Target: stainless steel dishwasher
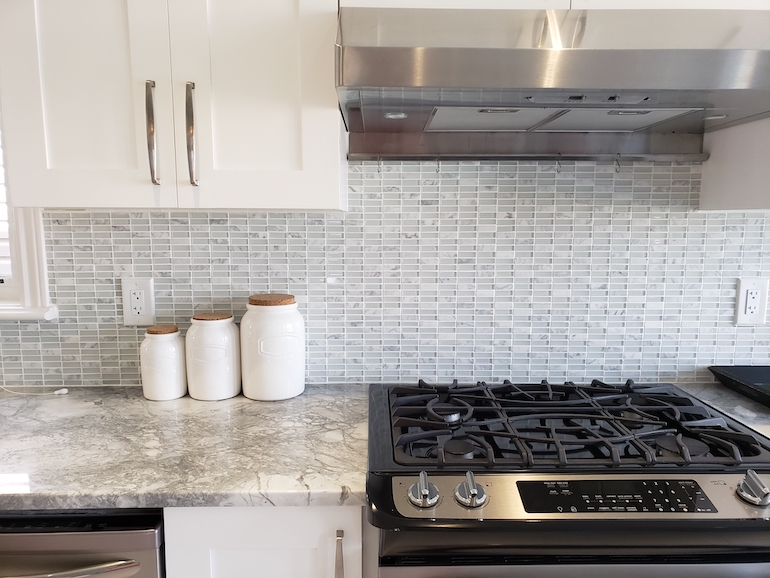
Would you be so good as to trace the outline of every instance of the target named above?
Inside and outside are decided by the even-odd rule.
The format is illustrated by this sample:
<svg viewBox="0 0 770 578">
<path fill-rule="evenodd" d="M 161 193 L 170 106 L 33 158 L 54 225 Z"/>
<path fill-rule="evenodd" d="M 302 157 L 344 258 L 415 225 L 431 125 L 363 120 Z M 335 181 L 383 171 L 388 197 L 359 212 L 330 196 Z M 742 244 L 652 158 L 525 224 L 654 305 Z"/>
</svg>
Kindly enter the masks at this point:
<svg viewBox="0 0 770 578">
<path fill-rule="evenodd" d="M 163 558 L 162 509 L 142 509 L 138 510 L 112 510 L 9 512 L 0 513 L 0 578 L 157 578 L 165 576 Z"/>
</svg>

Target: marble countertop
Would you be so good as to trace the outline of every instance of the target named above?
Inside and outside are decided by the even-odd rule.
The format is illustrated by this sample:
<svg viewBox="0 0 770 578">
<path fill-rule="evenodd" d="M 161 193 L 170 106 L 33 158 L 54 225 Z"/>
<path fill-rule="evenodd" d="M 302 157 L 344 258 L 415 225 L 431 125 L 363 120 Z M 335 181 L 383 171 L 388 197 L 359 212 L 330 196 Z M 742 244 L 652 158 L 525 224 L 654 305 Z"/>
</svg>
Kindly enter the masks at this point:
<svg viewBox="0 0 770 578">
<path fill-rule="evenodd" d="M 189 506 L 333 505 L 364 505 L 367 459 L 367 388 L 360 385 L 309 386 L 302 396 L 279 402 L 257 402 L 240 397 L 214 402 L 197 401 L 190 398 L 161 402 L 146 401 L 139 387 L 70 388 L 67 395 L 15 395 L 0 391 L 0 510 L 60 509 Z"/>
<path fill-rule="evenodd" d="M 0 391 L 0 510 L 65 509 L 191 506 L 364 505 L 367 464 L 367 386 L 359 385 L 310 385 L 302 396 L 281 402 L 256 402 L 240 397 L 217 402 L 202 402 L 188 398 L 158 403 L 143 399 L 140 387 L 71 388 L 67 395 L 50 395 L 51 390 L 30 389 L 20 396 Z M 708 384 L 678 384 L 684 390 L 770 437 L 770 409 L 735 393 L 716 383 Z"/>
</svg>

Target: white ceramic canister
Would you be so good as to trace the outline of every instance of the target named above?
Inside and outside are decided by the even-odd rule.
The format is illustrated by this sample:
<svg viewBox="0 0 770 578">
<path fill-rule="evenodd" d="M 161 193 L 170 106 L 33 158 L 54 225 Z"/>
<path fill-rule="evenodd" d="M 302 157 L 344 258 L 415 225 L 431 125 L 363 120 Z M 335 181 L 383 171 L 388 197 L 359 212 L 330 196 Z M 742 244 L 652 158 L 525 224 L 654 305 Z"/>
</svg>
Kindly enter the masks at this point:
<svg viewBox="0 0 770 578">
<path fill-rule="evenodd" d="M 241 387 L 241 378 L 239 332 L 232 315 L 225 312 L 208 312 L 195 314 L 191 320 L 192 324 L 186 335 L 186 351 L 189 397 L 200 400 L 219 400 L 231 398 L 239 394 Z"/>
<path fill-rule="evenodd" d="M 144 397 L 150 400 L 159 401 L 176 399 L 184 396 L 187 391 L 185 360 L 185 344 L 177 326 L 172 324 L 165 324 L 148 327 L 140 348 L 140 365 L 141 379 Z"/>
<path fill-rule="evenodd" d="M 249 297 L 249 302 L 241 323 L 241 352 L 244 396 L 256 400 L 270 401 L 287 399 L 301 394 L 305 388 L 305 324 L 293 295 L 283 294 L 257 294 Z"/>
</svg>

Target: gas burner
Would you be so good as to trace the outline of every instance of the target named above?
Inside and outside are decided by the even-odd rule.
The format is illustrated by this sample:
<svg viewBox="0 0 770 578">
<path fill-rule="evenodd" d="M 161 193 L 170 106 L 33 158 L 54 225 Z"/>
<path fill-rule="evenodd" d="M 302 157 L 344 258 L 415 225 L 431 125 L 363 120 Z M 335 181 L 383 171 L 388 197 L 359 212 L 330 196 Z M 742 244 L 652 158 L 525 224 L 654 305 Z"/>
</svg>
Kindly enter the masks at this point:
<svg viewBox="0 0 770 578">
<path fill-rule="evenodd" d="M 466 440 L 456 439 L 449 439 L 444 445 L 444 451 L 454 456 L 458 456 L 466 458 L 472 458 L 475 450 L 475 445 Z"/>
<path fill-rule="evenodd" d="M 479 447 L 469 440 L 452 438 L 445 441 L 440 440 L 437 444 L 432 446 L 425 451 L 425 456 L 431 458 L 436 459 L 440 458 L 442 448 L 443 450 L 443 456 L 442 461 L 471 460 L 477 457 L 479 453 Z"/>
<path fill-rule="evenodd" d="M 708 456 L 711 450 L 710 446 L 706 443 L 697 439 L 679 434 L 666 434 L 655 439 L 655 444 L 658 450 L 658 455 L 667 455 L 663 453 L 667 451 L 669 456 L 679 456 L 690 462 L 692 457 L 697 457 Z"/>
<path fill-rule="evenodd" d="M 441 401 L 437 398 L 429 401 L 426 406 L 426 412 L 432 418 L 440 422 L 442 421 L 450 427 L 459 427 L 460 424 L 466 422 L 472 418 L 474 410 L 472 406 L 464 400 L 454 398 L 447 401 Z"/>
</svg>

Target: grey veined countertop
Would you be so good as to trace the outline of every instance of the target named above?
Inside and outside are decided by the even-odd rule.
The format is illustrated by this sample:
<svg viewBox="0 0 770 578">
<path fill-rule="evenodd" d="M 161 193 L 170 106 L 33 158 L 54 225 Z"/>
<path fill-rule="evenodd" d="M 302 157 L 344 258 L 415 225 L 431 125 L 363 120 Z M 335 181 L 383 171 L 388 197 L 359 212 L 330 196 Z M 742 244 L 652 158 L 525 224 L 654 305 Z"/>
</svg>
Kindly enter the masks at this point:
<svg viewBox="0 0 770 578">
<path fill-rule="evenodd" d="M 140 387 L 71 388 L 67 395 L 16 395 L 0 391 L 0 510 L 111 508 L 115 507 L 359 505 L 365 504 L 368 387 L 360 385 L 310 385 L 302 396 L 281 402 L 258 402 L 239 397 L 214 403 L 185 399 L 156 403 L 143 398 Z M 765 434 L 770 436 L 770 409 L 716 384 L 679 384 L 681 388 Z M 44 391 L 36 388 L 27 391 L 37 393 Z"/>
<path fill-rule="evenodd" d="M 67 395 L 14 395 L 0 390 L 0 510 L 108 508 L 119 507 L 309 505 L 363 505 L 367 459 L 367 388 L 360 385 L 311 386 L 300 397 L 278 402 L 259 402 L 240 397 L 214 402 L 197 401 L 188 397 L 158 403 L 144 399 L 140 387 L 70 388 Z"/>
</svg>

